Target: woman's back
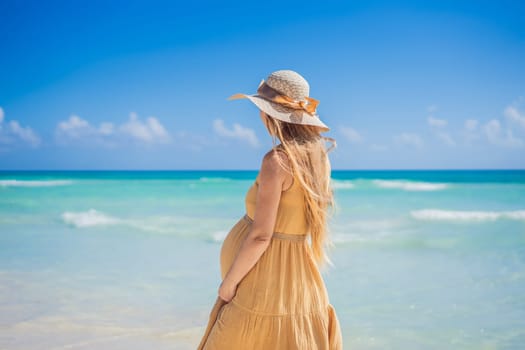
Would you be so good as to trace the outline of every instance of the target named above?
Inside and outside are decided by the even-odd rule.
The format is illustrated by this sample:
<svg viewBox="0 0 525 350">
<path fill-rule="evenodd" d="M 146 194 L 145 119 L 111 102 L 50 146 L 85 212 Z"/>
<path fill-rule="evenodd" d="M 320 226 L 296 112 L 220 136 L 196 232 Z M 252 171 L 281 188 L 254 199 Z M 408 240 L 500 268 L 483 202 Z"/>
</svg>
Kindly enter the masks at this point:
<svg viewBox="0 0 525 350">
<path fill-rule="evenodd" d="M 282 191 L 278 210 L 274 232 L 301 235 L 308 233 L 308 226 L 305 209 L 304 208 L 304 191 L 295 173 L 294 173 L 292 183 L 288 188 Z M 247 192 L 245 198 L 245 203 L 246 213 L 252 220 L 254 217 L 258 185 L 259 173 L 254 182 Z"/>
</svg>

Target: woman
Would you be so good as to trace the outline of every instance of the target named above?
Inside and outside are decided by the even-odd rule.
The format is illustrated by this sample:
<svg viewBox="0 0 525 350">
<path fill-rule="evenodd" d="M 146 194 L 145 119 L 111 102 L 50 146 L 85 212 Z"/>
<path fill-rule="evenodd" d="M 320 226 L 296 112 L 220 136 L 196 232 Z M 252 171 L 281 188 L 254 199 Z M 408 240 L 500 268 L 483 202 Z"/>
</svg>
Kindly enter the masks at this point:
<svg viewBox="0 0 525 350">
<path fill-rule="evenodd" d="M 317 100 L 309 97 L 309 85 L 303 77 L 294 71 L 282 70 L 271 73 L 266 81 L 262 81 L 255 95 L 236 94 L 229 99 L 248 98 L 260 109 L 260 115 L 275 145 L 263 158 L 260 170 L 255 181 L 245 196 L 246 213 L 232 228 L 223 243 L 220 255 L 222 281 L 215 304 L 212 309 L 207 327 L 198 349 L 207 350 L 299 349 L 304 350 L 321 349 L 342 350 L 342 339 L 339 321 L 329 299 L 319 268 L 329 262 L 324 249 L 328 242 L 326 232 L 327 207 L 333 207 L 333 195 L 330 185 L 330 164 L 324 142 L 329 139 L 319 134 L 330 129 L 316 115 Z M 276 137 L 281 143 L 276 146 Z"/>
</svg>

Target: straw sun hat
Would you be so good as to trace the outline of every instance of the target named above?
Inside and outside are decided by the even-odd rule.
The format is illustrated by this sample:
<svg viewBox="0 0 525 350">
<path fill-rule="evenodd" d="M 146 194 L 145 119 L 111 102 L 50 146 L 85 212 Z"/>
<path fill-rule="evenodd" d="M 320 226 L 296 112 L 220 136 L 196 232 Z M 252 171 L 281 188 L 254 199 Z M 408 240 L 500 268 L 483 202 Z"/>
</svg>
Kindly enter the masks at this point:
<svg viewBox="0 0 525 350">
<path fill-rule="evenodd" d="M 266 81 L 262 80 L 257 90 L 257 94 L 249 95 L 240 93 L 230 96 L 229 100 L 244 98 L 248 99 L 252 102 L 261 110 L 273 118 L 290 123 L 318 126 L 324 132 L 331 130 L 319 118 L 316 111 L 319 101 L 309 97 L 309 84 L 301 75 L 294 71 L 290 70 L 280 70 L 272 73 L 268 76 Z"/>
</svg>

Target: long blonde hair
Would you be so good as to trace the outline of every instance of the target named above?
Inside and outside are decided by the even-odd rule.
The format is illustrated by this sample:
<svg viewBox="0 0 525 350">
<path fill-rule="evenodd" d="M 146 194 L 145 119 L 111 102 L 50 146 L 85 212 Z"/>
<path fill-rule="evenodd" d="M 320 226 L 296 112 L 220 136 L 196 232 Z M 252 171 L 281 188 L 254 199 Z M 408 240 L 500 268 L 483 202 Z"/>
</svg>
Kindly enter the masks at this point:
<svg viewBox="0 0 525 350">
<path fill-rule="evenodd" d="M 319 128 L 314 126 L 284 122 L 274 118 L 264 113 L 265 124 L 272 138 L 274 150 L 281 146 L 288 156 L 292 169 L 287 169 L 286 164 L 281 164 L 285 169 L 294 172 L 304 191 L 304 203 L 307 220 L 310 230 L 311 248 L 315 262 L 321 267 L 327 263 L 333 265 L 327 254 L 326 249 L 334 245 L 328 235 L 327 221 L 330 214 L 327 209 L 335 209 L 335 204 L 333 190 L 331 186 L 331 166 L 327 153 L 337 146 L 334 139 L 320 135 Z M 326 140 L 333 144 L 327 149 L 325 145 Z M 277 145 L 277 137 L 282 144 Z"/>
</svg>

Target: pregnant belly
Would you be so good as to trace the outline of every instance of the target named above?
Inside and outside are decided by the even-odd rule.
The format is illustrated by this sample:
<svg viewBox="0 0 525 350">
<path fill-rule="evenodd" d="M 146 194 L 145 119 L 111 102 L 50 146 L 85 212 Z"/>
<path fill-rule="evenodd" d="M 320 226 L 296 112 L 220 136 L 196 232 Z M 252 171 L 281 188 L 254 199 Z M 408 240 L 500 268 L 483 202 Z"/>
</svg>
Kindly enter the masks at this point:
<svg viewBox="0 0 525 350">
<path fill-rule="evenodd" d="M 244 239 L 249 231 L 251 223 L 243 217 L 232 227 L 227 235 L 223 241 L 220 253 L 221 277 L 223 279 L 230 268 Z"/>
</svg>

